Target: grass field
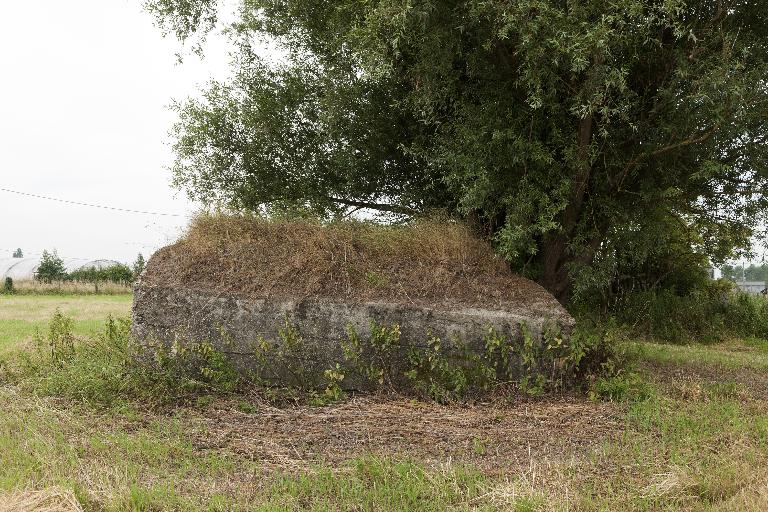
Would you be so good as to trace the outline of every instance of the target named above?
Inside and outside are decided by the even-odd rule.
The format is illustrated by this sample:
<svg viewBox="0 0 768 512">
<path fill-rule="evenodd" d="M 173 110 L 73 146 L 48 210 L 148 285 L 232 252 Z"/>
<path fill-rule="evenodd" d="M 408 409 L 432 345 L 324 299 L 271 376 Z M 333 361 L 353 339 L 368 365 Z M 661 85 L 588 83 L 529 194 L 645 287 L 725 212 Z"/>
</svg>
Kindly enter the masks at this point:
<svg viewBox="0 0 768 512">
<path fill-rule="evenodd" d="M 84 336 L 93 334 L 101 329 L 107 315 L 122 316 L 129 315 L 133 296 L 129 294 L 111 295 L 82 295 L 0 295 L 0 353 L 13 349 L 32 339 L 36 332 L 45 332 L 51 317 L 57 309 L 75 320 L 75 333 Z"/>
<path fill-rule="evenodd" d="M 593 385 L 593 398 L 577 395 L 506 399 L 498 396 L 481 403 L 441 405 L 394 396 L 358 396 L 327 406 L 292 405 L 277 407 L 254 394 L 204 394 L 183 402 L 159 406 L 131 398 L 106 405 L 68 397 L 22 382 L 0 381 L 0 507 L 1 511 L 35 510 L 30 503 L 48 504 L 51 510 L 202 510 L 392 510 L 575 511 L 621 510 L 768 511 L 768 345 L 757 339 L 718 345 L 675 346 L 641 342 L 627 343 L 634 362 L 633 370 Z M 99 316 L 127 311 L 130 298 L 98 297 L 83 298 L 27 297 L 0 302 L 0 335 L 8 347 L 29 334 L 29 324 L 42 328 L 56 306 L 77 316 L 82 335 L 97 328 Z M 18 331 L 15 315 L 28 324 Z"/>
</svg>

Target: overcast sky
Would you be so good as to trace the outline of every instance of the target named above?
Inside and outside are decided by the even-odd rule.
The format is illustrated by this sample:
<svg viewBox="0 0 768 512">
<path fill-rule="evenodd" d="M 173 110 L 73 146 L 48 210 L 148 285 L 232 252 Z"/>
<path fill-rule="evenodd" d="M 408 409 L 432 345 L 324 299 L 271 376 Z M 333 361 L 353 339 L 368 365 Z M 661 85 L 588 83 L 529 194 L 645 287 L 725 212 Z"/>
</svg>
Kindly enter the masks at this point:
<svg viewBox="0 0 768 512">
<path fill-rule="evenodd" d="M 204 60 L 192 55 L 177 65 L 176 54 L 182 48 L 174 38 L 164 39 L 149 14 L 142 11 L 139 0 L 79 0 L 75 2 L 43 1 L 4 2 L 0 35 L 0 188 L 62 199 L 135 210 L 179 214 L 181 218 L 122 213 L 31 198 L 0 191 L 0 257 L 7 257 L 18 246 L 29 256 L 55 247 L 63 257 L 109 258 L 131 263 L 139 251 L 147 255 L 176 238 L 195 208 L 182 194 L 171 188 L 168 167 L 172 161 L 168 132 L 176 116 L 166 108 L 174 100 L 194 95 L 211 77 L 226 78 L 229 49 L 224 36 L 210 36 Z"/>
</svg>

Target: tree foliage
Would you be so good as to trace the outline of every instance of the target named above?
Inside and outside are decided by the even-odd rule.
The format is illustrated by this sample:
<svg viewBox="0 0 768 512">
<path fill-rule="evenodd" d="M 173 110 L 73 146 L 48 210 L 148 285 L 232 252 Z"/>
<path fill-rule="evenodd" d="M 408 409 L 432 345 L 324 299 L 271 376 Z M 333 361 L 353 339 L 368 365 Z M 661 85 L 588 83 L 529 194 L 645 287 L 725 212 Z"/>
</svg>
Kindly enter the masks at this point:
<svg viewBox="0 0 768 512">
<path fill-rule="evenodd" d="M 23 252 L 21 248 L 17 248 L 13 253 L 13 258 L 22 258 L 24 257 Z"/>
<path fill-rule="evenodd" d="M 133 278 L 136 279 L 141 275 L 146 265 L 145 259 L 141 253 L 139 253 L 136 260 L 133 264 L 131 269 L 133 274 Z"/>
<path fill-rule="evenodd" d="M 243 0 L 232 33 L 239 45 L 230 82 L 213 84 L 202 99 L 177 105 L 175 182 L 197 200 L 253 211 L 274 205 L 305 208 L 326 214 L 364 207 L 410 216 L 438 208 L 468 219 L 518 269 L 534 277 L 562 300 L 616 283 L 629 265 L 635 270 L 679 249 L 719 263 L 748 242 L 766 213 L 768 178 L 768 90 L 765 79 L 768 68 L 768 4 L 749 0 L 584 0 L 521 0 L 517 1 L 455 0 Z M 217 10 L 212 0 L 150 0 L 148 4 L 166 29 L 184 38 L 213 26 Z M 276 63 L 258 55 L 259 41 L 266 38 L 280 46 L 288 57 Z"/>
<path fill-rule="evenodd" d="M 733 281 L 768 281 L 768 264 L 763 263 L 762 265 L 751 264 L 747 266 L 742 264 L 743 265 L 726 264 L 721 267 L 723 277 Z"/>
<path fill-rule="evenodd" d="M 134 278 L 133 272 L 127 265 L 121 264 L 117 264 L 102 268 L 90 267 L 76 270 L 66 275 L 66 279 L 73 281 L 96 284 L 106 282 L 110 282 L 118 284 L 127 284 L 132 282 Z"/>
</svg>

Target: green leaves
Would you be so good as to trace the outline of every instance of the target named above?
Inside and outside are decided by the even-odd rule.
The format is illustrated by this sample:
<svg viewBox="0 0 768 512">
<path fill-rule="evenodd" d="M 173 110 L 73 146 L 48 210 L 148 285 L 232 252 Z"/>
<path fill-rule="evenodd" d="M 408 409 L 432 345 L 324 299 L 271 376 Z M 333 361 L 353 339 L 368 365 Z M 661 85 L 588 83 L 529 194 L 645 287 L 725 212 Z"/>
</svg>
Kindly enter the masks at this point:
<svg viewBox="0 0 768 512">
<path fill-rule="evenodd" d="M 51 253 L 44 249 L 40 264 L 35 272 L 35 278 L 41 281 L 48 283 L 56 281 L 62 281 L 67 278 L 67 273 L 62 260 L 58 255 L 55 249 Z"/>
<path fill-rule="evenodd" d="M 623 240 L 632 233 L 682 222 L 699 242 L 694 249 L 714 259 L 749 240 L 749 233 L 765 219 L 768 208 L 768 92 L 764 78 L 768 72 L 768 29 L 757 21 L 768 15 L 768 6 L 753 2 L 601 0 L 574 2 L 523 0 L 517 2 L 396 0 L 362 2 L 349 0 L 245 0 L 233 33 L 241 45 L 232 82 L 212 85 L 203 101 L 179 105 L 174 183 L 205 203 L 254 210 L 277 206 L 304 209 L 323 215 L 343 214 L 362 205 L 404 212 L 440 209 L 471 220 L 517 268 L 536 277 L 565 301 L 579 267 L 603 265 L 604 286 L 618 278 Z M 216 18 L 208 0 L 155 0 L 153 11 L 182 37 Z M 289 53 L 279 65 L 261 60 L 252 41 L 267 37 Z M 638 251 L 650 255 L 652 246 Z"/>
</svg>

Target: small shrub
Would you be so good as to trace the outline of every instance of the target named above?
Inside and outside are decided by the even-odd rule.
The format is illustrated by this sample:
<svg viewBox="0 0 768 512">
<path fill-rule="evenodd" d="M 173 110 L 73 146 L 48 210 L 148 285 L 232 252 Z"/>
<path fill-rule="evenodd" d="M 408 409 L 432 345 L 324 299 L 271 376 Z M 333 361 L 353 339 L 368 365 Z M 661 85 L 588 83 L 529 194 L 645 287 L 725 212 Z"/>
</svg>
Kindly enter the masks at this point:
<svg viewBox="0 0 768 512">
<path fill-rule="evenodd" d="M 299 331 L 286 315 L 283 326 L 279 331 L 280 342 L 273 346 L 273 353 L 269 364 L 273 365 L 283 373 L 290 375 L 291 384 L 309 389 L 319 389 L 323 380 L 323 375 L 318 375 L 313 371 L 314 363 L 317 359 L 312 347 L 307 346 L 304 339 Z"/>
<path fill-rule="evenodd" d="M 190 343 L 174 343 L 170 346 L 164 345 L 153 347 L 146 347 L 129 344 L 129 362 L 127 370 L 132 381 L 132 386 L 138 388 L 159 391 L 169 398 L 179 398 L 189 394 L 210 393 L 214 392 L 229 393 L 236 390 L 241 383 L 241 376 L 227 356 L 207 341 Z"/>
<path fill-rule="evenodd" d="M 341 384 L 345 378 L 345 373 L 338 362 L 335 367 L 336 368 L 325 370 L 324 375 L 328 382 L 328 385 L 325 390 L 325 396 L 331 401 L 338 401 L 346 397 L 346 395 L 342 389 Z"/>
<path fill-rule="evenodd" d="M 49 252 L 45 249 L 42 255 L 41 262 L 36 271 L 35 278 L 46 283 L 50 283 L 56 281 L 62 281 L 66 279 L 67 273 L 62 260 L 58 255 L 56 250 Z"/>
<path fill-rule="evenodd" d="M 69 362 L 74 355 L 75 351 L 74 323 L 73 319 L 64 315 L 57 309 L 49 324 L 48 336 L 43 340 L 38 338 L 38 345 L 44 343 L 48 346 L 50 353 L 51 363 L 60 367 Z"/>
<path fill-rule="evenodd" d="M 345 361 L 350 366 L 349 371 L 357 375 L 367 384 L 373 386 L 383 386 L 393 388 L 398 377 L 394 373 L 392 366 L 398 352 L 402 352 L 401 339 L 401 334 L 399 325 L 384 326 L 372 321 L 370 335 L 366 340 L 362 340 L 352 325 L 347 324 L 347 340 L 341 342 Z"/>
<path fill-rule="evenodd" d="M 445 402 L 462 397 L 473 383 L 470 378 L 471 368 L 466 367 L 452 360 L 442 352 L 442 342 L 438 337 L 430 336 L 427 341 L 427 348 L 421 349 L 414 347 L 409 350 L 408 357 L 411 369 L 406 372 L 406 376 L 410 379 L 416 390 L 421 392 L 438 402 Z"/>
<path fill-rule="evenodd" d="M 4 281 L 3 292 L 6 294 L 13 294 L 14 292 L 14 283 L 12 278 L 10 277 L 6 277 Z"/>
</svg>

